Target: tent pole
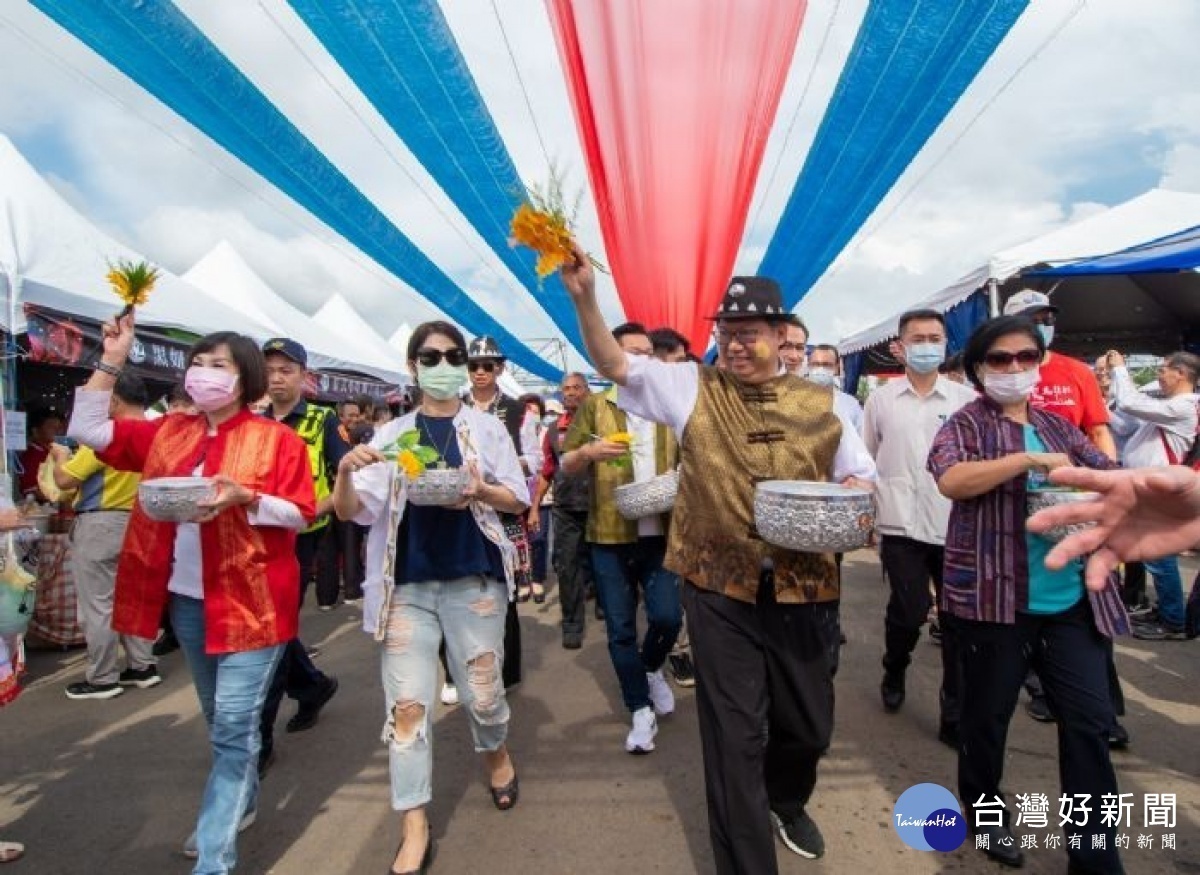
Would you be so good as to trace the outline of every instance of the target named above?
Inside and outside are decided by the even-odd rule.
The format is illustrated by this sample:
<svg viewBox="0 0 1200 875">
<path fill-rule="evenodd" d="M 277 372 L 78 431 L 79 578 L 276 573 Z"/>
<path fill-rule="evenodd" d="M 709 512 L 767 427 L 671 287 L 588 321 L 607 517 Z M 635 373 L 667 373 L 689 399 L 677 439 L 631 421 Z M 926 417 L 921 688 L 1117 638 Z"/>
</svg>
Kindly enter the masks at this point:
<svg viewBox="0 0 1200 875">
<path fill-rule="evenodd" d="M 990 278 L 986 284 L 988 296 L 989 317 L 994 318 L 1000 315 L 999 282 L 996 278 Z"/>
</svg>

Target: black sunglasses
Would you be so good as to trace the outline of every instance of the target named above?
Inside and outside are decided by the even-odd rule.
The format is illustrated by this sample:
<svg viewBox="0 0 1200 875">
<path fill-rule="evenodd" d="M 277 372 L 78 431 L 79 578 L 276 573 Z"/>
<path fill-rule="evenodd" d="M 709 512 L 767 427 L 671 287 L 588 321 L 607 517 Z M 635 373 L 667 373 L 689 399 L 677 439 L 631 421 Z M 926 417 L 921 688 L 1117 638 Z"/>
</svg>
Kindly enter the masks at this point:
<svg viewBox="0 0 1200 875">
<path fill-rule="evenodd" d="M 1056 315 L 1053 311 L 1047 310 L 1038 313 L 1030 317 L 1035 324 L 1047 326 L 1054 326 L 1056 323 Z"/>
<path fill-rule="evenodd" d="M 460 367 L 467 363 L 467 351 L 461 347 L 443 351 L 431 348 L 424 348 L 417 351 L 416 358 L 419 364 L 426 367 L 434 367 L 441 363 L 444 358 L 447 363 L 454 367 Z"/>
<path fill-rule="evenodd" d="M 483 371 L 490 374 L 496 370 L 496 363 L 491 361 L 477 361 L 468 363 L 468 368 L 470 372 Z"/>
<path fill-rule="evenodd" d="M 984 360 L 988 366 L 997 369 L 1010 367 L 1014 361 L 1023 366 L 1029 366 L 1039 363 L 1042 358 L 1042 353 L 1035 349 L 1026 349 L 1015 353 L 1003 351 L 992 351 L 985 354 Z"/>
</svg>

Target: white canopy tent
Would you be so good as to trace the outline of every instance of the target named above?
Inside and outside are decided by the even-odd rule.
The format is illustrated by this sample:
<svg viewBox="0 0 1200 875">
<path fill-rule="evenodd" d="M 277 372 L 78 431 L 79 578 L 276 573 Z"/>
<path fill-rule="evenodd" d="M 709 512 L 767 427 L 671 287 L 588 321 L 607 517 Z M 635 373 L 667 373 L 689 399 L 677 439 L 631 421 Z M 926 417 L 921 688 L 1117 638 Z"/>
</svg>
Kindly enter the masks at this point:
<svg viewBox="0 0 1200 875">
<path fill-rule="evenodd" d="M 96 320 L 110 320 L 123 306 L 107 287 L 105 275 L 117 259 L 142 260 L 141 255 L 108 236 L 67 203 L 25 159 L 6 136 L 0 135 L 0 271 L 3 275 L 4 306 L 0 311 L 0 328 L 14 336 L 27 330 L 23 304 L 33 304 Z M 161 268 L 161 276 L 148 303 L 138 309 L 137 318 L 141 324 L 204 334 L 219 330 L 237 330 L 265 340 L 272 329 Z"/>
<path fill-rule="evenodd" d="M 977 293 L 986 294 L 989 284 L 999 286 L 1017 277 L 1022 270 L 1037 265 L 1057 265 L 1121 250 L 1200 225 L 1200 194 L 1158 189 L 1152 189 L 1131 200 L 1022 244 L 997 252 L 978 268 L 931 296 L 907 306 L 904 310 L 927 308 L 945 313 Z M 876 346 L 896 336 L 898 313 L 888 319 L 842 340 L 838 347 L 846 355 Z"/>
<path fill-rule="evenodd" d="M 388 339 L 388 344 L 403 355 L 407 355 L 407 347 L 412 334 L 412 327 L 407 323 L 402 323 L 393 333 Z"/>
<path fill-rule="evenodd" d="M 275 292 L 249 265 L 237 250 L 227 241 L 222 241 L 183 275 L 183 279 L 207 291 L 220 300 L 268 326 L 273 336 L 285 336 L 295 340 L 305 347 L 309 354 L 309 366 L 315 370 L 352 371 L 371 375 L 390 383 L 404 384 L 409 380 L 399 369 L 399 359 L 391 351 L 385 358 L 367 346 L 347 342 L 295 307 Z"/>
<path fill-rule="evenodd" d="M 388 362 L 397 372 L 402 368 L 404 356 L 397 353 L 340 293 L 335 293 L 326 301 L 312 318 L 312 322 L 347 351 L 353 350 L 353 356 Z"/>
</svg>

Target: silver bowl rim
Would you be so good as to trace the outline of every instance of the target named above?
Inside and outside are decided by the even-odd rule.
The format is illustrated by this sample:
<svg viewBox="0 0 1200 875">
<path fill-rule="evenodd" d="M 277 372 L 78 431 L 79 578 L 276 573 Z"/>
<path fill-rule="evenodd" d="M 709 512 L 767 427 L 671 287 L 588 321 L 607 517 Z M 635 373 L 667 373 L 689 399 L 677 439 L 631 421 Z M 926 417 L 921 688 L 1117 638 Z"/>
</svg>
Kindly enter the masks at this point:
<svg viewBox="0 0 1200 875">
<path fill-rule="evenodd" d="M 793 499 L 827 501 L 856 501 L 873 496 L 870 490 L 823 481 L 793 480 L 781 480 L 764 481 L 757 483 L 755 491 L 756 497 L 760 495 Z"/>
</svg>

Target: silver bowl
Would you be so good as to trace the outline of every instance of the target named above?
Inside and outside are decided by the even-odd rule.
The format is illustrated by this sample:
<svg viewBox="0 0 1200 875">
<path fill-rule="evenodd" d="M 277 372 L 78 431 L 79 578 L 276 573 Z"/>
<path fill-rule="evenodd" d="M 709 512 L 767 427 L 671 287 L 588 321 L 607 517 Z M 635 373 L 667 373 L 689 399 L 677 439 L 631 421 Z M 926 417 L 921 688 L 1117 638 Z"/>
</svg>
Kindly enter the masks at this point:
<svg viewBox="0 0 1200 875">
<path fill-rule="evenodd" d="M 755 525 L 759 535 L 767 542 L 778 547 L 801 552 L 846 552 L 867 546 L 875 523 L 875 507 L 871 491 L 822 482 L 777 480 L 758 483 L 754 499 Z"/>
<path fill-rule="evenodd" d="M 192 522 L 203 513 L 198 504 L 215 496 L 216 488 L 212 479 L 203 477 L 166 477 L 140 481 L 138 488 L 138 497 L 141 508 L 153 521 L 180 523 Z"/>
<path fill-rule="evenodd" d="M 469 471 L 465 468 L 427 468 L 423 473 L 408 483 L 407 500 L 417 506 L 445 506 L 457 504 L 462 501 L 464 492 L 470 480 Z"/>
<path fill-rule="evenodd" d="M 642 482 L 628 484 L 614 488 L 614 503 L 621 516 L 628 520 L 636 520 L 644 517 L 666 513 L 673 508 L 678 491 L 679 477 L 676 469 Z"/>
<path fill-rule="evenodd" d="M 1066 504 L 1072 504 L 1099 500 L 1100 494 L 1093 492 L 1065 488 L 1046 487 L 1028 490 L 1027 511 L 1030 516 L 1041 510 Z M 1095 523 L 1076 523 L 1063 526 L 1057 526 L 1041 533 L 1037 533 L 1039 537 L 1055 542 L 1060 541 L 1069 535 L 1091 528 Z"/>
</svg>

